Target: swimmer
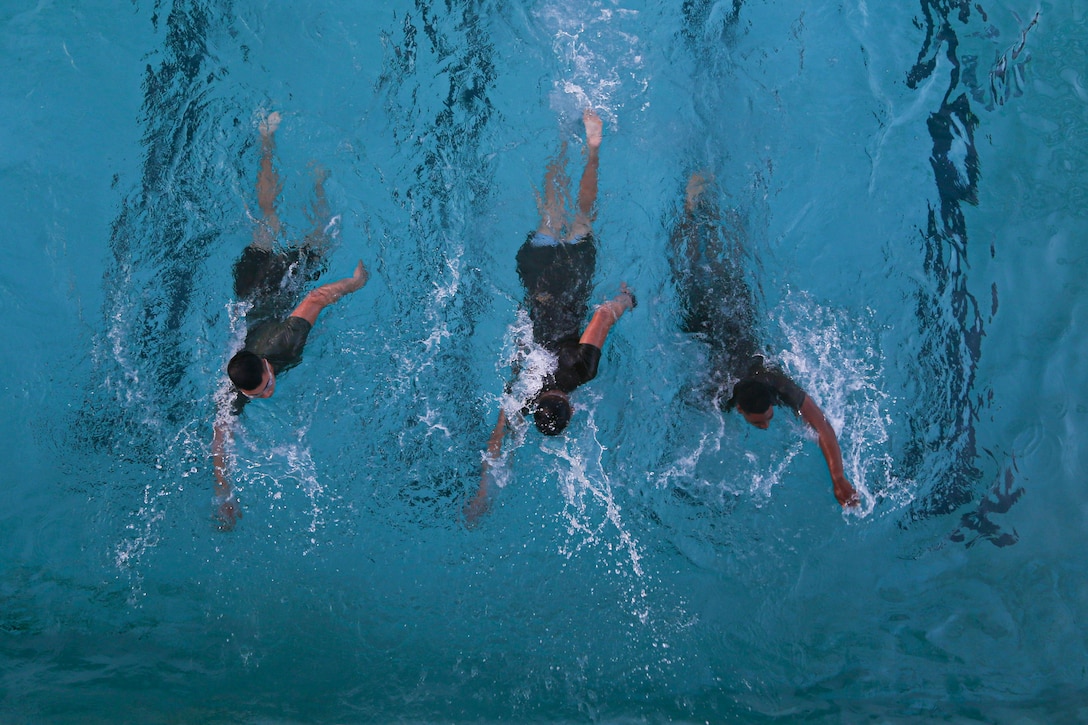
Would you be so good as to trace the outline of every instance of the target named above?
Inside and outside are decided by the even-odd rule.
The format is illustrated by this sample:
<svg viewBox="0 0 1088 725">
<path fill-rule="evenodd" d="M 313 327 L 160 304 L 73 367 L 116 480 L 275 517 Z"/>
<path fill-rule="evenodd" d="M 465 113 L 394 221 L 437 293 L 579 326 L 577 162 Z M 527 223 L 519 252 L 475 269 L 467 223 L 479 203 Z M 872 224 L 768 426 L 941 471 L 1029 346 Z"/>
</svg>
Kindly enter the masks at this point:
<svg viewBox="0 0 1088 725">
<path fill-rule="evenodd" d="M 773 418 L 775 405 L 785 405 L 815 430 L 832 481 L 834 496 L 843 507 L 853 507 L 859 504 L 858 494 L 844 474 L 841 452 L 835 432 L 821 409 L 803 389 L 777 367 L 768 364 L 761 352 L 756 330 L 755 302 L 749 286 L 744 278 L 736 244 L 727 250 L 718 209 L 705 193 L 709 182 L 702 174 L 692 174 L 687 185 L 683 215 L 670 237 L 670 260 L 682 310 L 682 330 L 703 339 L 709 346 L 711 363 L 708 378 L 712 396 L 724 410 L 736 409 L 750 425 L 765 431 Z"/>
<path fill-rule="evenodd" d="M 217 506 L 216 513 L 221 529 L 232 529 L 242 513 L 228 475 L 227 447 L 232 434 L 233 421 L 251 400 L 271 397 L 275 392 L 277 376 L 299 363 L 309 333 L 322 309 L 366 285 L 369 274 L 360 260 L 351 276 L 316 288 L 295 303 L 304 285 L 317 279 L 323 269 L 323 257 L 329 246 L 329 232 L 335 221 L 329 212 L 324 189 L 327 172 L 318 168 L 315 175 L 314 229 L 298 244 L 290 244 L 278 251 L 275 246 L 283 231 L 275 204 L 282 186 L 273 164 L 276 131 L 282 118 L 278 112 L 272 112 L 259 124 L 261 156 L 257 182 L 258 202 L 262 215 L 255 225 L 252 241 L 234 265 L 235 292 L 238 299 L 250 303 L 247 319 L 247 333 L 243 349 L 235 354 L 228 363 L 227 371 L 236 393 L 229 411 L 219 410 L 214 424 L 212 451 Z"/>
<path fill-rule="evenodd" d="M 565 174 L 565 144 L 546 170 L 543 199 L 537 198 L 541 224 L 528 237 L 517 253 L 517 271 L 526 291 L 526 304 L 533 327 L 534 341 L 557 356 L 558 368 L 544 379 L 541 389 L 530 401 L 524 413 L 531 414 L 538 430 L 544 435 L 559 436 L 567 427 L 573 414 L 570 396 L 573 391 L 596 376 L 602 349 L 611 328 L 636 302 L 634 294 L 623 283 L 616 296 L 597 307 L 588 325 L 583 329 L 595 270 L 596 241 L 592 232 L 598 189 L 599 152 L 602 140 L 603 122 L 592 108 L 582 114 L 586 137 L 586 162 L 579 185 L 575 214 L 569 219 L 566 213 L 568 195 Z M 499 457 L 508 422 L 505 411 L 500 410 L 497 423 L 488 441 L 480 487 L 463 512 L 471 525 L 487 510 L 489 503 L 489 469 Z"/>
</svg>

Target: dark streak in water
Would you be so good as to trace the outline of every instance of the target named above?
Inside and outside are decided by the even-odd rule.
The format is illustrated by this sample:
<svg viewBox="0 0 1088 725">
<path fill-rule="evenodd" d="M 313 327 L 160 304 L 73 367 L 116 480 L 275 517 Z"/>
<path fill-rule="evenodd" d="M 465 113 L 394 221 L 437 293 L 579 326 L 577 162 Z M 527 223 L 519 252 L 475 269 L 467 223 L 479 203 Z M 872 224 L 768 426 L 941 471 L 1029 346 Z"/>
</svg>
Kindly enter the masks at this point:
<svg viewBox="0 0 1088 725">
<path fill-rule="evenodd" d="M 907 76 L 907 86 L 916 88 L 933 74 L 941 48 L 951 65 L 949 83 L 938 109 L 929 115 L 927 125 L 933 144 L 930 160 L 939 196 L 939 209 L 930 208 L 926 228 L 921 236 L 927 282 L 916 291 L 916 311 L 922 343 L 915 373 L 920 384 L 917 406 L 910 418 L 911 441 L 904 459 L 909 475 L 923 482 L 923 488 L 908 516 L 910 521 L 951 513 L 976 499 L 980 475 L 975 424 L 988 397 L 974 391 L 985 331 L 978 301 L 968 288 L 968 231 L 962 204 L 977 205 L 981 165 L 975 142 L 979 120 L 972 110 L 970 98 L 961 88 L 961 80 L 970 85 L 972 72 L 962 79 L 958 37 L 949 19 L 955 13 L 959 23 L 967 24 L 972 9 L 967 1 L 921 0 L 923 23 L 915 23 L 927 31 L 916 63 Z M 980 536 L 1000 545 L 1015 543 L 1016 535 L 1006 535 L 986 518 L 985 498 L 977 513 L 964 516 L 961 527 L 974 528 Z M 997 286 L 993 286 L 991 316 L 997 311 Z"/>
<path fill-rule="evenodd" d="M 160 446 L 167 431 L 191 419 L 191 401 L 177 391 L 190 363 L 191 335 L 184 330 L 193 314 L 196 279 L 221 230 L 205 220 L 213 215 L 217 202 L 208 198 L 206 172 L 201 154 L 206 142 L 201 130 L 220 113 L 213 105 L 212 92 L 226 73 L 208 52 L 208 33 L 234 16 L 230 1 L 210 5 L 195 0 L 174 3 L 166 19 L 164 43 L 158 68 L 148 63 L 143 82 L 144 101 L 141 113 L 144 153 L 141 183 L 124 198 L 110 233 L 111 262 L 103 278 L 107 293 L 104 314 L 104 327 L 97 346 L 101 375 L 109 381 L 113 401 L 86 401 L 79 433 L 99 445 L 110 443 L 121 456 L 145 457 Z M 160 3 L 156 3 L 150 22 L 158 29 Z"/>
<path fill-rule="evenodd" d="M 406 14 L 395 29 L 381 34 L 388 49 L 377 89 L 405 167 L 414 168 L 414 178 L 403 188 L 390 189 L 391 196 L 410 213 L 404 241 L 415 246 L 411 256 L 414 287 L 436 289 L 449 285 L 450 240 L 472 236 L 467 224 L 488 214 L 493 172 L 489 158 L 488 127 L 496 113 L 491 97 L 497 74 L 489 21 L 497 12 L 487 0 L 435 3 L 417 0 L 414 12 Z M 413 519 L 430 524 L 457 520 L 449 507 L 456 503 L 466 483 L 478 475 L 479 452 L 462 446 L 451 456 L 444 436 L 436 435 L 420 418 L 422 406 L 442 409 L 444 419 L 483 422 L 476 396 L 450 388 L 450 381 L 461 380 L 472 366 L 469 343 L 490 302 L 480 270 L 483 265 L 477 245 L 467 244 L 460 250 L 458 292 L 432 321 L 420 319 L 418 300 L 409 296 L 394 302 L 415 325 L 441 326 L 452 342 L 439 344 L 428 353 L 414 352 L 412 364 L 427 367 L 426 373 L 403 381 L 389 396 L 400 400 L 406 416 L 398 440 L 398 464 L 406 477 L 391 494 L 414 510 Z M 431 330 L 422 328 L 416 336 L 426 338 Z M 430 55 L 425 68 L 420 55 L 425 53 Z"/>
</svg>

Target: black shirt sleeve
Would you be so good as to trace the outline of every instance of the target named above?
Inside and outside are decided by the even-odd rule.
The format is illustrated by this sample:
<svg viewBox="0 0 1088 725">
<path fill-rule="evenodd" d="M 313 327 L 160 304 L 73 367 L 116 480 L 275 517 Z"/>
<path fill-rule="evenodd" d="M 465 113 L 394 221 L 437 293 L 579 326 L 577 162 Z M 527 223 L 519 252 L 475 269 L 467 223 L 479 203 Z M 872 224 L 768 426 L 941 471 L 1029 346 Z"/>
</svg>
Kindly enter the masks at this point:
<svg viewBox="0 0 1088 725">
<path fill-rule="evenodd" d="M 569 393 L 579 386 L 593 379 L 597 374 L 601 350 L 595 346 L 583 342 L 570 345 L 565 345 L 558 350 L 558 366 L 551 380 L 545 380 L 544 389 L 555 388 Z"/>
<path fill-rule="evenodd" d="M 764 370 L 760 378 L 775 391 L 780 401 L 791 408 L 795 413 L 799 413 L 806 397 L 804 390 L 782 371 L 773 368 Z"/>
<path fill-rule="evenodd" d="M 295 366 L 301 361 L 302 353 L 312 326 L 307 320 L 293 315 L 280 322 L 266 323 L 255 327 L 247 337 L 245 349 L 267 360 L 277 375 Z M 231 413 L 238 416 L 251 399 L 238 391 L 236 397 L 231 406 Z"/>
<path fill-rule="evenodd" d="M 784 404 L 792 409 L 798 415 L 806 397 L 805 391 L 784 372 L 776 367 L 767 367 L 762 356 L 758 355 L 753 358 L 747 374 L 738 383 L 746 381 L 756 381 L 771 389 L 776 399 L 776 403 Z M 732 408 L 736 403 L 732 396 L 727 404 L 727 408 Z"/>
<path fill-rule="evenodd" d="M 583 384 L 590 381 L 596 376 L 602 351 L 595 346 L 587 343 L 579 343 L 578 350 L 578 357 L 575 368 L 579 376 L 579 384 Z"/>
</svg>

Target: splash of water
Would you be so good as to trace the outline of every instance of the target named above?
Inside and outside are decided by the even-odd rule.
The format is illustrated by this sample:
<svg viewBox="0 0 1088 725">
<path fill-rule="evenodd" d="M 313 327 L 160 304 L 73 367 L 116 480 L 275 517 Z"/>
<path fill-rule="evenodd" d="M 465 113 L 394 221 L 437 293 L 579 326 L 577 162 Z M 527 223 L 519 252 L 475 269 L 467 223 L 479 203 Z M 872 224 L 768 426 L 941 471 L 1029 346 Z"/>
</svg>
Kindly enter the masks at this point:
<svg viewBox="0 0 1088 725">
<path fill-rule="evenodd" d="M 625 95 L 631 98 L 643 97 L 650 84 L 638 35 L 624 28 L 629 21 L 638 21 L 639 10 L 622 7 L 615 1 L 578 4 L 554 3 L 544 5 L 536 14 L 538 22 L 552 35 L 552 48 L 560 75 L 554 81 L 549 104 L 565 124 L 580 121 L 583 110 L 588 107 L 596 108 L 603 118 L 614 121 L 616 108 L 623 105 L 622 95 L 627 88 L 632 88 Z"/>
<path fill-rule="evenodd" d="M 562 552 L 569 557 L 585 547 L 603 543 L 610 548 L 615 547 L 626 553 L 634 576 L 642 577 L 644 573 L 641 564 L 642 555 L 637 541 L 624 524 L 620 506 L 616 502 L 611 478 L 603 461 L 604 454 L 607 449 L 598 438 L 599 430 L 595 420 L 595 406 L 601 400 L 598 394 L 589 405 L 579 405 L 580 412 L 585 414 L 587 435 L 579 438 L 565 437 L 547 443 L 544 449 L 568 464 L 558 469 L 560 477 L 559 484 L 565 500 L 563 515 L 566 520 L 569 535 L 578 541 Z M 619 545 L 608 542 L 605 531 L 614 530 Z"/>
<path fill-rule="evenodd" d="M 907 505 L 913 498 L 914 483 L 899 478 L 894 471 L 893 458 L 888 448 L 891 418 L 887 411 L 887 395 L 881 387 L 884 379 L 883 358 L 869 332 L 873 327 L 847 317 L 846 312 L 821 305 L 805 294 L 791 291 L 781 305 L 780 313 L 775 315 L 788 346 L 780 355 L 788 370 L 819 405 L 838 434 L 845 471 L 863 499 L 858 514 L 870 516 L 879 500 L 889 500 L 897 507 Z"/>
</svg>

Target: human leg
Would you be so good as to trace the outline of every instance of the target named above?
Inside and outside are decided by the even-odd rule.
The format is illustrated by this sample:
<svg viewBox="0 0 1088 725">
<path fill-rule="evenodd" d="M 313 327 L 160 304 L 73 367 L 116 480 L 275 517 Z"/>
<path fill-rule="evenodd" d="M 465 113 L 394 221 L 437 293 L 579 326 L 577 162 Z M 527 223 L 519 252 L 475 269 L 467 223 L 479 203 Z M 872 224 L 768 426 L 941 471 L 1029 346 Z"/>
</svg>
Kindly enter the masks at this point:
<svg viewBox="0 0 1088 725">
<path fill-rule="evenodd" d="M 324 258 L 331 246 L 336 227 L 340 218 L 332 214 L 326 193 L 324 184 L 330 174 L 327 169 L 317 164 L 312 164 L 314 180 L 314 199 L 308 214 L 312 227 L 298 247 L 288 252 L 302 265 L 300 273 L 304 280 L 315 281 L 325 269 Z"/>
<path fill-rule="evenodd" d="M 561 146 L 559 154 L 548 164 L 545 177 L 543 196 L 537 195 L 538 209 L 541 219 L 537 231 L 537 235 L 542 235 L 554 241 L 561 241 L 566 224 L 566 208 L 568 200 L 566 191 L 569 181 L 565 175 L 566 157 L 566 143 Z"/>
<path fill-rule="evenodd" d="M 330 174 L 328 170 L 317 164 L 311 164 L 314 178 L 314 198 L 309 215 L 312 224 L 312 228 L 305 238 L 304 246 L 312 247 L 323 253 L 331 240 L 331 233 L 339 219 L 332 214 L 327 197 L 324 185 Z"/>
<path fill-rule="evenodd" d="M 598 187 L 599 150 L 602 139 L 603 124 L 598 114 L 592 109 L 586 109 L 583 116 L 586 134 L 586 163 L 579 186 L 576 215 L 568 237 L 567 241 L 575 241 L 590 235 L 595 217 Z"/>
<path fill-rule="evenodd" d="M 701 334 L 710 345 L 714 358 L 731 370 L 736 360 L 743 360 L 757 347 L 755 330 L 757 325 L 755 299 L 746 278 L 743 254 L 743 225 L 733 212 L 721 210 L 717 203 L 718 193 L 712 176 L 705 172 L 696 172 L 690 176 L 685 189 L 684 209 L 670 237 L 670 261 L 681 310 L 681 328 L 684 332 Z"/>
<path fill-rule="evenodd" d="M 712 326 L 713 310 L 718 292 L 713 258 L 709 253 L 708 246 L 714 246 L 715 230 L 711 221 L 712 214 L 707 213 L 711 203 L 706 192 L 708 183 L 706 174 L 697 171 L 689 177 L 684 192 L 683 208 L 670 235 L 669 242 L 669 260 L 681 310 L 681 330 L 690 333 L 707 333 Z"/>
<path fill-rule="evenodd" d="M 274 135 L 281 121 L 281 115 L 277 112 L 272 112 L 258 125 L 261 138 L 261 156 L 257 182 L 258 205 L 261 211 L 261 218 L 254 230 L 252 245 L 272 252 L 274 242 L 281 232 L 281 224 L 275 206 L 276 199 L 282 189 L 282 185 L 273 163 L 275 144 Z"/>
<path fill-rule="evenodd" d="M 673 252 L 676 262 L 684 262 L 688 270 L 693 269 L 702 262 L 706 252 L 705 247 L 706 226 L 714 215 L 705 192 L 712 178 L 704 172 L 695 172 L 690 175 L 685 190 L 684 213 L 671 240 L 674 246 Z"/>
<path fill-rule="evenodd" d="M 269 295 L 275 290 L 286 271 L 287 265 L 274 250 L 274 242 L 280 231 L 280 222 L 275 207 L 275 201 L 281 187 L 278 175 L 273 165 L 275 145 L 274 136 L 281 119 L 279 112 L 271 112 L 258 126 L 261 139 L 261 152 L 256 187 L 261 215 L 255 226 L 251 242 L 235 263 L 233 270 L 235 293 L 239 299 L 255 298 Z"/>
</svg>

